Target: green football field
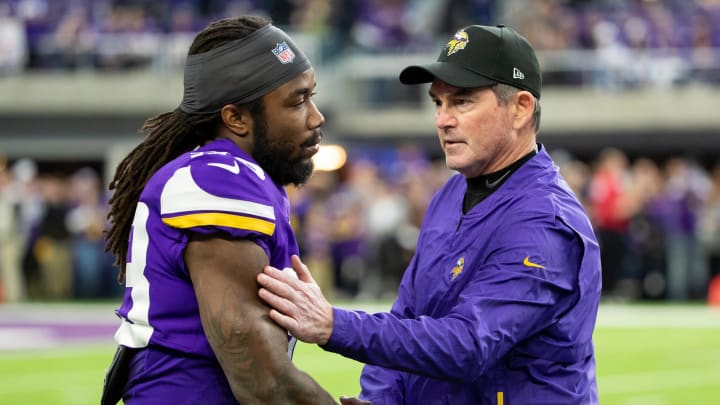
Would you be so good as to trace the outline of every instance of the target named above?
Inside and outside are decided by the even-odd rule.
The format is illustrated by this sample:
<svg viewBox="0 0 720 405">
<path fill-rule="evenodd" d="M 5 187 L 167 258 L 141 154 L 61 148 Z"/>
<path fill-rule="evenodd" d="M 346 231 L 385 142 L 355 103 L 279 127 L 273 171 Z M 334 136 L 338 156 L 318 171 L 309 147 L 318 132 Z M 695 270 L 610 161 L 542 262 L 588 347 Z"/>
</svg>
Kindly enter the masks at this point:
<svg viewBox="0 0 720 405">
<path fill-rule="evenodd" d="M 613 305 L 602 305 L 595 336 L 598 379 L 601 404 L 720 404 L 720 309 L 713 309 L 700 305 L 677 306 L 665 305 Z M 31 349 L 0 349 L 0 404 L 34 404 L 79 405 L 99 403 L 100 390 L 104 371 L 113 353 L 114 348 L 110 335 L 108 341 Z M 296 365 L 310 374 L 335 396 L 357 394 L 359 390 L 358 378 L 362 364 L 323 351 L 314 345 L 297 344 L 294 361 Z M 0 326 L 0 343 L 4 329 Z"/>
</svg>

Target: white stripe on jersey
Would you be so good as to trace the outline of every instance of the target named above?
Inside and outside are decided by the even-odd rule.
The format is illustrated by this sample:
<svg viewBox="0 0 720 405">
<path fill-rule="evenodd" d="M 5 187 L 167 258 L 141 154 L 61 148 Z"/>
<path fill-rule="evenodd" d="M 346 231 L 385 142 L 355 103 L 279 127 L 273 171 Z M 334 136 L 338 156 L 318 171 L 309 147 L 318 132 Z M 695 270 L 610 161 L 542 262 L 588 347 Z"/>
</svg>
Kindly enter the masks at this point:
<svg viewBox="0 0 720 405">
<path fill-rule="evenodd" d="M 167 182 L 161 194 L 161 215 L 187 212 L 208 211 L 219 211 L 251 215 L 268 219 L 275 221 L 274 206 L 249 201 L 215 196 L 204 191 L 195 183 L 190 172 L 190 167 L 184 167 L 177 170 Z"/>
</svg>

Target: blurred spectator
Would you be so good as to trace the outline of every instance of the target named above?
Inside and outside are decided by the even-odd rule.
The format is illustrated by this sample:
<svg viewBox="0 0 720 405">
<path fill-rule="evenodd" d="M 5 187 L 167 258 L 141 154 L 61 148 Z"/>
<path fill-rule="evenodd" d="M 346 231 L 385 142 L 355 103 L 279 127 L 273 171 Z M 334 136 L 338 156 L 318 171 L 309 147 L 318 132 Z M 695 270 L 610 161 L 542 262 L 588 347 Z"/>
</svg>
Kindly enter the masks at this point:
<svg viewBox="0 0 720 405">
<path fill-rule="evenodd" d="M 628 191 L 630 210 L 633 214 L 630 219 L 629 230 L 629 263 L 633 277 L 632 281 L 635 288 L 636 296 L 652 299 L 663 298 L 666 291 L 666 273 L 667 263 L 665 251 L 666 237 L 663 219 L 668 209 L 664 195 L 664 177 L 659 167 L 653 160 L 646 158 L 639 158 L 631 166 L 631 185 Z"/>
<path fill-rule="evenodd" d="M 86 9 L 78 7 L 69 10 L 61 19 L 46 45 L 47 49 L 43 52 L 46 57 L 44 65 L 48 67 L 67 69 L 92 69 L 96 63 L 95 59 L 96 33 L 89 20 Z"/>
<path fill-rule="evenodd" d="M 559 166 L 561 174 L 566 180 L 568 184 L 585 208 L 588 212 L 588 203 L 589 187 L 591 174 L 591 170 L 588 164 L 582 161 L 576 159 L 572 159 Z"/>
<path fill-rule="evenodd" d="M 0 302 L 6 301 L 13 302 L 21 300 L 24 296 L 23 280 L 20 265 L 20 253 L 21 249 L 20 226 L 17 213 L 19 200 L 17 194 L 13 188 L 13 178 L 4 156 L 0 155 Z"/>
<path fill-rule="evenodd" d="M 720 82 L 720 52 L 717 51 L 720 46 L 720 32 L 717 21 L 710 13 L 704 10 L 698 10 L 691 18 L 689 25 L 690 29 L 690 45 L 687 49 L 691 63 L 691 78 L 699 82 L 708 84 Z"/>
<path fill-rule="evenodd" d="M 367 271 L 362 283 L 361 293 L 365 296 L 376 298 L 390 291 L 395 291 L 400 280 L 397 274 L 402 275 L 407 264 L 402 255 L 403 248 L 400 244 L 397 233 L 401 231 L 408 221 L 409 215 L 409 202 L 407 196 L 400 191 L 397 179 L 386 181 L 381 178 L 380 167 L 368 161 L 354 163 L 358 181 L 363 181 L 357 187 L 364 192 L 364 218 L 367 234 L 368 253 L 366 259 Z"/>
<path fill-rule="evenodd" d="M 668 299 L 675 300 L 697 299 L 705 297 L 708 279 L 706 258 L 703 247 L 698 239 L 698 223 L 700 212 L 706 198 L 709 185 L 706 178 L 695 166 L 688 163 L 684 158 L 675 157 L 668 160 L 665 165 L 665 172 L 667 177 L 666 188 L 666 196 L 669 205 L 665 219 L 667 242 L 666 249 L 668 268 Z"/>
<path fill-rule="evenodd" d="M 321 35 L 325 34 L 325 27 L 327 26 L 330 13 L 330 3 L 326 0 L 290 0 L 288 5 L 283 6 L 290 11 L 288 17 L 287 26 L 296 31 Z M 273 10 L 269 10 L 269 15 L 274 16 Z"/>
<path fill-rule="evenodd" d="M 323 37 L 322 44 L 322 49 L 320 62 L 327 62 L 341 57 L 346 52 L 355 48 L 353 36 L 353 31 L 358 12 L 360 5 L 363 0 L 329 0 L 329 11 L 327 17 L 327 28 Z"/>
<path fill-rule="evenodd" d="M 26 158 L 19 160 L 12 164 L 8 170 L 4 170 L 2 185 L 0 189 L 0 204 L 3 216 L 9 216 L 0 222 L 0 235 L 2 250 L 0 265 L 2 272 L 5 299 L 9 301 L 19 301 L 27 298 L 27 288 L 26 267 L 22 264 L 33 224 L 38 221 L 42 213 L 42 204 L 36 182 L 37 168 L 36 163 L 32 160 Z"/>
<path fill-rule="evenodd" d="M 126 4 L 121 3 L 112 7 L 110 12 L 99 26 L 99 42 L 97 46 L 97 62 L 99 67 L 108 70 L 125 70 L 134 68 L 150 66 L 154 57 L 160 48 L 161 39 L 157 22 L 148 15 L 143 5 L 130 2 Z"/>
<path fill-rule="evenodd" d="M 113 265 L 114 257 L 110 254 L 104 251 L 104 242 L 103 235 L 107 225 L 106 218 L 108 207 L 103 198 L 103 188 L 98 175 L 93 169 L 85 167 L 79 170 L 73 174 L 70 180 L 70 207 L 65 220 L 66 226 L 71 237 L 72 261 L 73 297 L 78 298 L 96 298 L 116 296 L 122 292 L 120 285 L 116 280 L 116 271 Z"/>
<path fill-rule="evenodd" d="M 361 3 L 358 16 L 354 27 L 353 36 L 354 42 L 364 49 L 370 51 L 380 51 L 397 50 L 412 43 L 409 29 L 410 25 L 407 20 L 408 0 L 369 0 Z"/>
<path fill-rule="evenodd" d="M 720 161 L 713 167 L 711 179 L 711 188 L 707 199 L 701 211 L 699 223 L 699 231 L 700 239 L 708 256 L 708 271 L 710 278 L 720 275 Z"/>
<path fill-rule="evenodd" d="M 29 299 L 56 300 L 69 299 L 72 294 L 72 261 L 69 236 L 65 223 L 65 218 L 68 208 L 66 197 L 67 181 L 64 177 L 50 174 L 39 178 L 39 188 L 43 203 L 42 214 L 31 230 L 29 241 L 26 247 L 24 265 Z"/>
<path fill-rule="evenodd" d="M 362 177 L 355 166 L 346 167 L 348 179 L 337 187 L 329 198 L 326 205 L 327 213 L 333 225 L 330 229 L 330 250 L 336 294 L 341 297 L 353 297 L 358 294 L 362 280 L 366 274 L 366 267 L 365 256 L 367 252 L 366 235 L 367 230 L 365 224 L 363 199 L 365 194 L 360 184 Z"/>
<path fill-rule="evenodd" d="M 174 72 L 181 71 L 185 63 L 187 50 L 190 46 L 196 33 L 203 28 L 198 23 L 195 8 L 189 3 L 183 2 L 168 10 L 169 15 L 167 25 L 163 34 L 163 46 L 159 49 L 152 62 L 154 67 L 159 73 Z"/>
<path fill-rule="evenodd" d="M 27 41 L 23 22 L 17 17 L 10 15 L 10 8 L 8 4 L 0 3 L 0 77 L 10 74 L 18 73 L 24 69 L 28 56 Z"/>
<path fill-rule="evenodd" d="M 627 191 L 627 171 L 628 161 L 626 156 L 622 151 L 615 149 L 606 149 L 601 152 L 598 159 L 597 168 L 591 180 L 589 197 L 590 213 L 597 235 L 601 250 L 602 272 L 602 290 L 605 295 L 622 294 L 618 290 L 618 280 L 625 278 L 629 278 L 627 262 L 628 256 L 628 226 L 632 215 L 630 208 Z"/>
<path fill-rule="evenodd" d="M 333 222 L 329 215 L 328 199 L 337 185 L 337 172 L 330 172 L 316 171 L 304 186 L 300 188 L 288 187 L 288 193 L 291 205 L 293 227 L 297 238 L 301 257 L 311 270 L 315 279 L 326 297 L 335 297 L 335 278 L 331 254 L 331 246 Z"/>
<path fill-rule="evenodd" d="M 595 85 L 608 89 L 629 88 L 636 87 L 636 74 L 633 63 L 633 55 L 628 48 L 622 41 L 620 35 L 620 30 L 615 22 L 607 19 L 603 19 L 593 26 L 592 35 L 593 40 L 596 45 L 597 56 L 596 61 L 598 64 L 593 76 Z"/>
<path fill-rule="evenodd" d="M 438 26 L 436 33 L 438 37 L 446 37 L 453 34 L 458 27 L 462 27 L 473 24 L 490 25 L 501 21 L 496 21 L 496 0 L 475 0 L 471 1 L 461 0 L 425 0 L 415 2 L 430 3 L 436 4 L 437 9 L 433 9 Z"/>
</svg>

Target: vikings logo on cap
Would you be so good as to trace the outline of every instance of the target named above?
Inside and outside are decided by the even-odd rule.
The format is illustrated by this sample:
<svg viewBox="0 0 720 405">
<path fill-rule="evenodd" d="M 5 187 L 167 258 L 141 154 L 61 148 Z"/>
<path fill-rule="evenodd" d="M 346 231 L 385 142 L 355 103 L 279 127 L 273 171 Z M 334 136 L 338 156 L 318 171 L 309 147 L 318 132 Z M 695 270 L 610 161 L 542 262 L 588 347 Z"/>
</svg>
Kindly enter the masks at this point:
<svg viewBox="0 0 720 405">
<path fill-rule="evenodd" d="M 272 51 L 279 61 L 284 64 L 292 63 L 295 57 L 295 54 L 285 41 L 281 42 L 282 43 L 277 43 L 275 48 Z"/>
<path fill-rule="evenodd" d="M 469 36 L 465 31 L 461 30 L 454 34 L 454 37 L 444 46 L 448 49 L 447 56 L 449 56 L 461 50 L 465 49 L 465 48 L 469 41 Z"/>
</svg>

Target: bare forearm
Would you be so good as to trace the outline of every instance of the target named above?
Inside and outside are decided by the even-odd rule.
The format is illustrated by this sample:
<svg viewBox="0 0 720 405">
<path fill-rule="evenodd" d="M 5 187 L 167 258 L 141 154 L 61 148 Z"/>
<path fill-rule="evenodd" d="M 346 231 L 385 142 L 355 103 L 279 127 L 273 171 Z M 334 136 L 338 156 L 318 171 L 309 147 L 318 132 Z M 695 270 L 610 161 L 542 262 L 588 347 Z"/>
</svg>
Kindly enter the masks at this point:
<svg viewBox="0 0 720 405">
<path fill-rule="evenodd" d="M 275 339 L 267 334 L 261 325 L 248 331 L 224 335 L 211 341 L 225 372 L 236 399 L 244 404 L 336 404 L 332 397 L 310 377 L 296 368 L 291 362 L 286 353 L 287 339 Z M 233 330 L 220 326 L 219 330 Z M 269 345 L 278 347 L 271 351 Z"/>
<path fill-rule="evenodd" d="M 295 404 L 300 405 L 305 404 L 309 405 L 314 404 L 337 404 L 330 395 L 311 378 L 306 374 L 293 367 L 287 369 L 287 373 L 277 373 L 270 378 L 256 378 L 251 381 L 245 378 L 234 378 L 231 384 L 236 399 L 243 404 Z"/>
<path fill-rule="evenodd" d="M 244 405 L 253 404 L 335 404 L 331 396 L 307 375 L 299 371 L 292 363 L 287 354 L 288 334 L 268 317 L 269 308 L 261 303 L 257 295 L 256 276 L 268 262 L 265 252 L 253 242 L 196 236 L 186 249 L 185 258 L 193 283 L 198 303 L 202 325 L 206 336 L 221 366 L 236 399 Z"/>
<path fill-rule="evenodd" d="M 270 390 L 264 392 L 260 399 L 261 403 L 266 404 L 319 404 L 323 405 L 328 404 L 338 404 L 333 398 L 309 376 L 293 367 L 287 374 L 279 377 L 276 382 Z"/>
<path fill-rule="evenodd" d="M 331 396 L 311 378 L 297 369 L 291 362 L 287 354 L 287 335 L 267 319 L 263 309 L 259 309 L 247 304 L 242 311 L 237 309 L 237 300 L 233 300 L 235 294 L 228 294 L 228 300 L 221 300 L 229 306 L 219 305 L 213 313 L 203 317 L 205 332 L 225 372 L 236 399 L 244 404 L 336 404 Z"/>
</svg>

